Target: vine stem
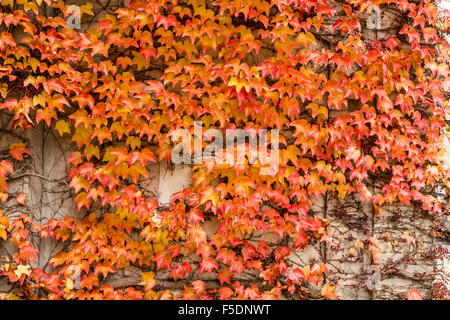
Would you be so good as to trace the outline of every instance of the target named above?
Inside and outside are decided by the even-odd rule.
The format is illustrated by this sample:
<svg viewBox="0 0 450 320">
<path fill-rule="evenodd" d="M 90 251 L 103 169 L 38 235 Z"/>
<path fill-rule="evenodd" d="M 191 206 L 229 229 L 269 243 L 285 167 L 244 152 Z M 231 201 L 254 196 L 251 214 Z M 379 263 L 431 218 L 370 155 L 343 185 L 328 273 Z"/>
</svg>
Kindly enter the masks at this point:
<svg viewBox="0 0 450 320">
<path fill-rule="evenodd" d="M 54 179 L 50 179 L 41 175 L 34 173 L 30 172 L 28 173 L 24 173 L 20 175 L 9 178 L 12 180 L 17 180 L 25 177 L 30 176 L 36 177 L 49 182 L 55 182 L 53 183 L 64 182 L 67 186 L 66 178 Z"/>
</svg>

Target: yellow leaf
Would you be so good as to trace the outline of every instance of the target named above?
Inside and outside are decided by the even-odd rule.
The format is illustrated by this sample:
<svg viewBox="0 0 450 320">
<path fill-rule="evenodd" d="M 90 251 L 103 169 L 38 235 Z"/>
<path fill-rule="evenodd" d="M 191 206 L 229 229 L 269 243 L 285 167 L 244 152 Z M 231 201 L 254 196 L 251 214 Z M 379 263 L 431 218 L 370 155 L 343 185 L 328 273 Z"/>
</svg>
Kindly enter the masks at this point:
<svg viewBox="0 0 450 320">
<path fill-rule="evenodd" d="M 69 279 L 66 280 L 66 288 L 69 290 L 73 290 L 74 286 L 74 284 L 73 280 L 69 278 Z"/>
<path fill-rule="evenodd" d="M 128 146 L 129 144 L 132 150 L 133 150 L 140 147 L 141 145 L 141 139 L 138 137 L 133 136 L 129 136 L 127 139 L 126 143 Z"/>
<path fill-rule="evenodd" d="M 7 6 L 7 5 L 11 7 L 11 9 L 14 5 L 14 0 L 2 0 L 1 3 L 3 6 Z"/>
<path fill-rule="evenodd" d="M 142 165 L 138 162 L 135 162 L 129 169 L 129 173 L 135 183 L 137 183 L 138 179 L 139 179 L 140 175 L 143 175 L 145 177 L 149 176 L 148 175 L 147 170 L 141 166 Z"/>
<path fill-rule="evenodd" d="M 315 103 L 311 103 L 305 108 L 307 109 L 311 109 L 312 113 L 312 117 L 315 118 L 319 115 L 322 115 L 326 120 L 328 117 L 328 110 L 327 108 L 323 106 L 319 106 L 319 105 Z"/>
<path fill-rule="evenodd" d="M 156 284 L 155 277 L 155 273 L 153 272 L 146 272 L 142 273 L 142 278 L 140 283 L 137 284 L 140 285 L 141 285 L 145 287 L 145 290 L 149 290 Z"/>
<path fill-rule="evenodd" d="M 153 244 L 153 248 L 155 253 L 158 253 L 164 250 L 166 246 L 161 242 L 157 242 Z"/>
<path fill-rule="evenodd" d="M 373 206 L 374 208 L 374 213 L 377 215 L 382 213 L 383 211 L 383 209 L 379 206 L 375 205 Z"/>
<path fill-rule="evenodd" d="M 355 243 L 356 246 L 362 249 L 364 248 L 364 244 L 361 240 L 357 240 Z"/>
<path fill-rule="evenodd" d="M 33 10 L 33 11 L 37 16 L 38 14 L 39 13 L 37 4 L 33 2 L 26 2 L 25 1 L 24 6 L 25 11 Z"/>
<path fill-rule="evenodd" d="M 9 293 L 8 295 L 8 299 L 11 300 L 24 300 L 22 299 L 16 295 L 12 293 Z"/>
<path fill-rule="evenodd" d="M 93 5 L 90 3 L 86 3 L 86 4 L 81 6 L 80 9 L 80 14 L 83 15 L 81 14 L 85 13 L 92 16 L 93 14 L 94 16 L 93 10 L 92 12 Z"/>
<path fill-rule="evenodd" d="M 41 105 L 43 107 L 47 106 L 46 105 L 46 96 L 44 94 L 40 94 L 36 96 L 33 96 L 33 106 Z"/>
<path fill-rule="evenodd" d="M 327 299 L 336 299 L 338 298 L 335 293 L 336 287 L 335 285 L 331 285 L 327 283 L 322 287 L 321 292 L 321 294 Z"/>
<path fill-rule="evenodd" d="M 228 86 L 234 86 L 236 87 L 236 91 L 239 92 L 240 92 L 240 91 L 244 85 L 243 83 L 239 81 L 236 77 L 232 77 L 228 83 Z"/>
<path fill-rule="evenodd" d="M 23 300 L 16 295 L 11 293 L 10 293 L 0 293 L 0 300 Z"/>
<path fill-rule="evenodd" d="M 126 162 L 122 162 L 115 166 L 114 172 L 116 174 L 114 175 L 126 177 L 128 176 L 128 166 Z"/>
<path fill-rule="evenodd" d="M 133 52 L 133 53 L 135 56 L 133 60 L 133 63 L 137 65 L 139 71 L 143 69 L 148 67 L 149 65 L 150 60 L 148 61 L 145 60 L 145 56 L 142 54 L 138 54 L 137 52 Z"/>
<path fill-rule="evenodd" d="M 7 233 L 5 227 L 2 225 L 0 225 L 0 238 L 4 239 L 5 241 L 7 238 Z"/>
<path fill-rule="evenodd" d="M 30 266 L 26 265 L 18 265 L 17 269 L 14 272 L 19 279 L 23 274 L 27 275 L 27 276 L 31 274 L 31 270 Z"/>
<path fill-rule="evenodd" d="M 34 72 L 36 72 L 37 67 L 40 65 L 40 61 L 33 57 L 32 57 L 28 59 L 28 62 Z"/>
<path fill-rule="evenodd" d="M 111 126 L 110 131 L 113 132 L 115 131 L 117 135 L 119 140 L 121 140 L 123 135 L 127 132 L 127 131 L 126 127 L 121 125 L 120 122 L 113 122 L 113 124 Z"/>
<path fill-rule="evenodd" d="M 341 199 L 345 198 L 346 195 L 348 191 L 348 187 L 344 184 L 338 184 L 338 187 L 337 185 L 336 189 L 338 192 L 338 197 Z"/>
<path fill-rule="evenodd" d="M 60 120 L 56 122 L 55 128 L 62 137 L 64 133 L 66 133 L 70 134 L 71 130 L 70 129 L 69 123 L 63 120 Z"/>
<path fill-rule="evenodd" d="M 210 199 L 214 206 L 217 206 L 218 203 L 220 198 L 220 194 L 216 192 L 214 192 L 214 188 L 210 187 L 212 188 L 209 188 L 204 191 L 203 192 L 202 199 L 202 203 L 207 203 Z"/>
<path fill-rule="evenodd" d="M 84 153 L 86 156 L 88 161 L 94 156 L 98 159 L 100 159 L 100 152 L 98 146 L 95 146 L 90 144 L 85 148 Z"/>
<path fill-rule="evenodd" d="M 1 96 L 5 99 L 7 95 L 8 91 L 8 84 L 4 83 L 3 83 L 1 84 L 0 85 L 0 92 Z"/>
<path fill-rule="evenodd" d="M 283 157 L 286 164 L 289 160 L 297 167 L 297 158 L 302 156 L 302 153 L 297 146 L 293 145 L 289 145 L 285 151 Z"/>
</svg>

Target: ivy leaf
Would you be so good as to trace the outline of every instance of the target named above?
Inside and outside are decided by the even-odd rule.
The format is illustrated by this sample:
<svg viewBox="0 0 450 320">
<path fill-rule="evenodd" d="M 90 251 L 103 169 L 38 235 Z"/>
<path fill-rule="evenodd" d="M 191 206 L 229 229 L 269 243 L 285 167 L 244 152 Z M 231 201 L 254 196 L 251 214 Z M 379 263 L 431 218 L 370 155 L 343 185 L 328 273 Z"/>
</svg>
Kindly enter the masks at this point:
<svg viewBox="0 0 450 320">
<path fill-rule="evenodd" d="M 31 267 L 28 265 L 18 265 L 15 271 L 14 272 L 18 278 L 21 278 L 23 274 L 24 275 L 29 276 L 31 273 Z"/>
<path fill-rule="evenodd" d="M 218 273 L 217 278 L 218 278 L 221 285 L 222 285 L 225 283 L 230 283 L 231 285 L 231 278 L 233 277 L 233 273 L 227 268 L 224 268 Z"/>
<path fill-rule="evenodd" d="M 329 299 L 336 299 L 338 298 L 335 293 L 336 287 L 335 285 L 331 285 L 327 283 L 325 284 L 324 284 L 321 290 L 321 293 L 324 298 Z"/>
<path fill-rule="evenodd" d="M 65 132 L 66 133 L 70 134 L 71 133 L 70 126 L 68 122 L 64 120 L 60 120 L 56 122 L 55 127 L 55 128 L 58 132 L 60 136 L 63 136 Z"/>
<path fill-rule="evenodd" d="M 11 144 L 9 148 L 9 152 L 13 158 L 19 161 L 23 161 L 24 159 L 23 154 L 26 154 L 31 155 L 31 152 L 26 148 L 24 143 L 13 143 L 15 144 Z"/>
<path fill-rule="evenodd" d="M 9 173 L 14 174 L 13 166 L 12 165 L 9 161 L 5 160 L 0 160 L 0 177 L 4 177 Z"/>
<path fill-rule="evenodd" d="M 194 224 L 195 224 L 201 221 L 203 222 L 204 220 L 203 214 L 200 210 L 196 209 L 192 209 L 189 213 L 188 222 Z"/>
<path fill-rule="evenodd" d="M 291 270 L 288 277 L 289 279 L 297 283 L 301 283 L 302 279 L 305 279 L 305 275 L 301 269 L 297 268 L 296 268 L 292 270 Z"/>
<path fill-rule="evenodd" d="M 409 300 L 423 300 L 423 298 L 419 291 L 415 289 L 408 289 L 407 298 Z"/>
<path fill-rule="evenodd" d="M 162 269 L 170 269 L 171 263 L 172 265 L 172 260 L 170 256 L 163 252 L 159 252 L 154 258 L 153 260 L 156 262 L 158 271 L 159 270 Z"/>
<path fill-rule="evenodd" d="M 27 195 L 25 194 L 19 194 L 16 196 L 16 200 L 19 204 L 24 205 L 25 205 L 27 197 Z"/>
<path fill-rule="evenodd" d="M 210 274 L 211 274 L 214 269 L 218 269 L 218 265 L 216 261 L 212 258 L 211 257 L 207 257 L 207 258 L 202 259 L 200 263 L 200 273 L 207 272 Z"/>
</svg>

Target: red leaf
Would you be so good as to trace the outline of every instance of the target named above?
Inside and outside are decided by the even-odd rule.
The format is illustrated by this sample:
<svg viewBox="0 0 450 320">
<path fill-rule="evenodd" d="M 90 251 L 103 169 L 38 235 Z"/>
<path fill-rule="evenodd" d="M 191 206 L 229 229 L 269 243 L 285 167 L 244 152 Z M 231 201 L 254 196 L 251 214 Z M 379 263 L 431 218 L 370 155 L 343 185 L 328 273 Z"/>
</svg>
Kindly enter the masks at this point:
<svg viewBox="0 0 450 320">
<path fill-rule="evenodd" d="M 288 279 L 293 281 L 297 283 L 300 283 L 303 278 L 304 280 L 305 276 L 303 272 L 303 271 L 298 268 L 294 268 L 296 269 L 290 271 Z"/>
<path fill-rule="evenodd" d="M 31 262 L 36 262 L 37 260 L 37 254 L 39 254 L 39 252 L 37 249 L 30 245 L 29 245 L 22 247 L 20 250 L 20 257 L 23 259 L 27 259 Z"/>
<path fill-rule="evenodd" d="M 210 275 L 214 269 L 218 269 L 218 265 L 216 261 L 212 258 L 208 257 L 209 258 L 204 258 L 200 263 L 200 272 L 202 273 L 206 271 L 206 273 L 207 271 Z"/>
<path fill-rule="evenodd" d="M 0 177 L 5 177 L 9 171 L 12 175 L 14 173 L 12 164 L 9 161 L 5 160 L 1 160 L 0 163 Z"/>
<path fill-rule="evenodd" d="M 12 110 L 18 103 L 16 102 L 18 101 L 14 99 L 10 99 L 6 101 L 0 106 L 0 110 L 3 109 L 7 108 L 9 111 L 13 111 Z"/>
<path fill-rule="evenodd" d="M 234 291 L 231 288 L 227 287 L 223 287 L 219 289 L 219 296 L 221 300 L 228 300 L 234 295 Z"/>
<path fill-rule="evenodd" d="M 408 300 L 423 300 L 423 298 L 419 292 L 418 290 L 414 289 L 408 289 Z"/>
<path fill-rule="evenodd" d="M 284 257 L 288 255 L 289 255 L 289 249 L 285 247 L 281 247 L 277 249 L 276 248 L 275 255 L 275 260 L 278 261 Z"/>
<path fill-rule="evenodd" d="M 257 250 L 261 257 L 264 258 L 268 255 L 271 251 L 267 244 L 264 240 L 260 240 L 259 244 L 258 245 Z"/>
<path fill-rule="evenodd" d="M 171 257 L 167 255 L 163 252 L 159 252 L 153 259 L 156 263 L 157 265 L 157 269 L 169 269 L 171 266 L 172 260 L 171 262 Z"/>
<path fill-rule="evenodd" d="M 196 223 L 200 221 L 204 222 L 204 218 L 203 215 L 201 211 L 197 209 L 194 209 L 189 212 L 188 221 L 190 223 Z"/>
<path fill-rule="evenodd" d="M 179 278 L 180 279 L 184 278 L 187 272 L 192 272 L 192 269 L 190 264 L 186 262 L 182 264 L 175 267 L 175 269 L 174 267 L 170 273 L 170 277 L 172 277 L 176 282 Z"/>
<path fill-rule="evenodd" d="M 204 282 L 200 280 L 197 280 L 192 282 L 193 288 L 195 292 L 197 295 L 201 295 L 206 289 L 205 283 Z"/>
</svg>

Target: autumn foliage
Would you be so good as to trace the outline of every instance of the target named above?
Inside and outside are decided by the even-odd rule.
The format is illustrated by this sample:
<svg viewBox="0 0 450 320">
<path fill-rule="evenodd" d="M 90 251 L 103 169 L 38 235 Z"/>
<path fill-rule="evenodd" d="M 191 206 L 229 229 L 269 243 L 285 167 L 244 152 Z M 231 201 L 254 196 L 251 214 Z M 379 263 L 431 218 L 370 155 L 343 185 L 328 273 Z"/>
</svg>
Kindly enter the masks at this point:
<svg viewBox="0 0 450 320">
<path fill-rule="evenodd" d="M 288 258 L 292 252 L 299 252 L 313 241 L 328 242 L 328 220 L 311 213 L 312 202 L 328 193 L 342 199 L 354 193 L 372 205 L 382 215 L 383 204 L 420 204 L 422 210 L 436 217 L 445 213 L 441 204 L 429 187 L 446 184 L 443 143 L 449 86 L 448 44 L 443 37 L 447 29 L 433 1 L 339 0 L 171 0 L 133 0 L 112 14 L 105 15 L 86 31 L 67 28 L 67 4 L 63 1 L 0 0 L 0 109 L 12 115 L 12 127 L 19 135 L 41 124 L 52 128 L 61 136 L 70 137 L 76 149 L 67 159 L 70 169 L 67 181 L 76 194 L 74 204 L 86 217 L 37 222 L 25 214 L 14 220 L 0 214 L 0 239 L 14 243 L 17 250 L 6 259 L 2 257 L 1 274 L 17 284 L 16 296 L 32 299 L 174 299 L 278 299 L 284 291 L 299 299 L 306 297 L 302 287 L 309 283 L 320 284 L 322 297 L 336 299 L 335 285 L 326 281 L 327 261 L 293 268 Z M 261 175 L 262 164 L 194 164 L 192 187 L 175 194 L 170 207 L 160 208 L 157 199 L 144 196 L 138 181 L 148 175 L 149 164 L 170 159 L 175 142 L 170 135 L 181 127 L 193 133 L 194 121 L 202 121 L 203 129 L 278 129 L 280 133 L 280 168 L 274 175 Z M 383 40 L 376 40 L 363 35 L 372 8 L 393 9 L 401 19 L 400 27 Z M 7 156 L 0 161 L 0 200 L 8 200 L 8 181 L 14 174 L 15 164 L 31 156 L 28 145 L 18 142 L 10 145 Z M 63 250 L 52 257 L 48 271 L 35 266 L 39 252 L 29 239 L 36 232 L 42 238 L 52 237 L 63 244 Z M 132 265 L 144 269 L 139 285 L 117 289 L 107 283 L 108 276 Z M 375 264 L 380 257 L 376 238 L 359 244 L 361 249 L 370 250 Z M 90 18 L 96 9 L 89 3 L 81 7 L 82 20 Z M 162 274 L 165 280 L 183 284 L 178 291 L 160 285 Z M 214 219 L 218 222 L 215 234 L 207 234 L 203 224 Z M 252 240 L 255 234 L 271 235 L 280 241 Z M 208 275 L 216 283 L 213 287 L 193 274 Z M 337 41 L 321 47 L 326 33 Z M 19 206 L 26 204 L 27 194 L 16 195 Z M 368 181 L 377 180 L 383 187 L 374 191 Z M 408 292 L 412 299 L 420 297 L 417 291 Z M 255 276 L 246 282 L 243 273 Z M 81 279 L 79 287 L 74 284 L 76 275 Z"/>
</svg>

